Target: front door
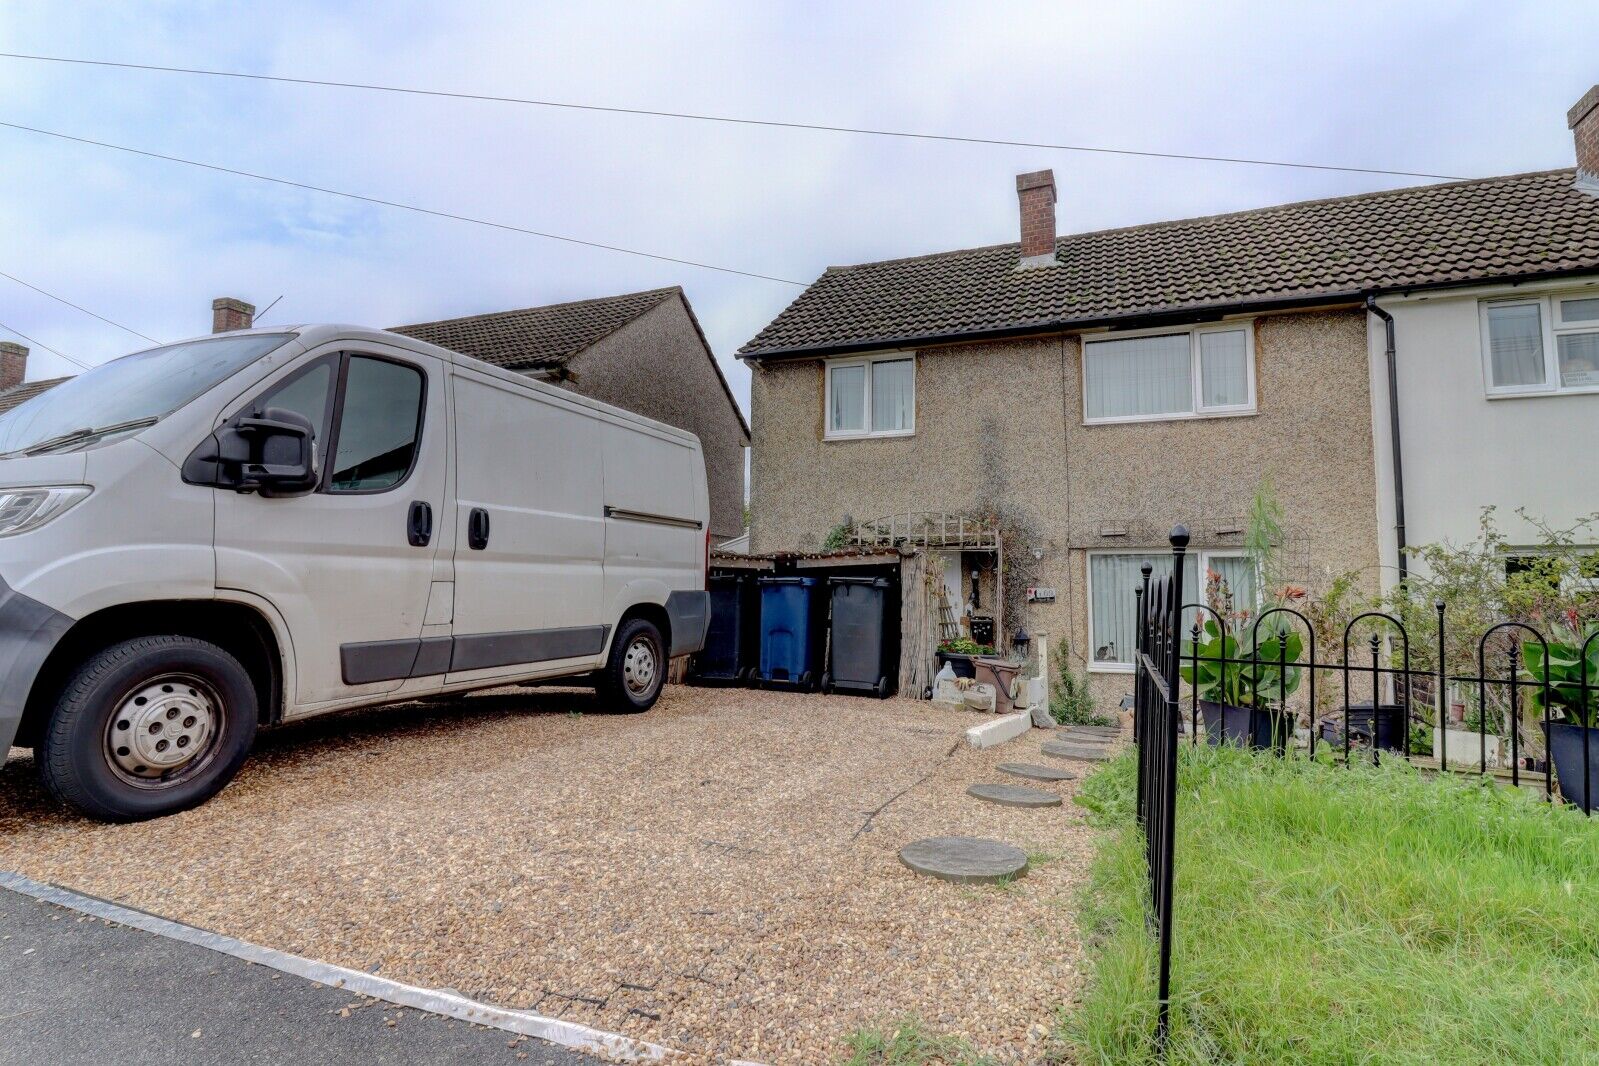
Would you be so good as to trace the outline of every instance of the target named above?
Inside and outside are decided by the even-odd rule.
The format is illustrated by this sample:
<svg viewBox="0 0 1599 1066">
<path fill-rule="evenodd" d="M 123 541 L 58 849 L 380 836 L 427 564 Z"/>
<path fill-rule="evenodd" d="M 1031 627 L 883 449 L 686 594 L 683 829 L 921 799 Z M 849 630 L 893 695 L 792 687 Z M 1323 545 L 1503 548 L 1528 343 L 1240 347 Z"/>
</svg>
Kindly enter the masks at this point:
<svg viewBox="0 0 1599 1066">
<path fill-rule="evenodd" d="M 292 640 L 295 674 L 286 694 L 291 708 L 304 711 L 314 704 L 395 690 L 416 674 L 442 528 L 448 462 L 445 366 L 440 360 L 403 351 L 364 345 L 364 351 L 323 351 L 291 367 L 228 413 L 276 407 L 304 414 L 314 424 L 322 479 L 313 493 L 283 498 L 218 491 L 215 536 L 218 586 L 265 598 L 281 616 Z M 430 673 L 442 685 L 441 669 Z"/>
</svg>

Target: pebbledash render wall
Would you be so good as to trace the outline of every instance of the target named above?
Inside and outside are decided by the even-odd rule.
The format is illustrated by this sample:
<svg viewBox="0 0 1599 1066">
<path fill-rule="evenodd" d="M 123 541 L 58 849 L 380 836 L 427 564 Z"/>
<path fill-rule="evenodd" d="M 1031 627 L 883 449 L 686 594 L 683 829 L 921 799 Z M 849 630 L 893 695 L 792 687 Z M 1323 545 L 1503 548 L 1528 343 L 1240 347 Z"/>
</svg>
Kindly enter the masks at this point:
<svg viewBox="0 0 1599 1066">
<path fill-rule="evenodd" d="M 744 528 L 745 451 L 750 443 L 732 399 L 682 298 L 675 295 L 573 357 L 568 367 L 576 379 L 562 384 L 574 391 L 695 433 L 700 438 L 707 470 L 712 538 L 717 541 L 741 535 Z"/>
<path fill-rule="evenodd" d="M 917 351 L 915 434 L 907 437 L 829 441 L 823 437 L 823 363 L 819 360 L 757 364 L 752 369 L 751 551 L 814 547 L 847 515 L 858 521 L 918 509 L 963 512 L 993 499 L 1005 502 L 1030 529 L 1042 556 L 1035 565 L 1036 581 L 1059 590 L 1056 603 L 1028 605 L 1024 619 L 1030 633 L 1069 639 L 1079 669 L 1087 646 L 1086 572 L 1089 551 L 1167 550 L 1166 533 L 1175 522 L 1190 526 L 1194 548 L 1240 548 L 1245 517 L 1261 476 L 1269 474 L 1286 517 L 1287 549 L 1296 577 L 1314 588 L 1347 571 L 1358 571 L 1364 588 L 1378 588 L 1378 539 L 1365 311 L 1350 308 L 1255 318 L 1256 414 L 1231 417 L 1084 425 L 1079 338 L 1064 336 L 930 348 Z M 1128 674 L 1094 673 L 1094 689 L 1104 705 L 1130 690 Z"/>
</svg>

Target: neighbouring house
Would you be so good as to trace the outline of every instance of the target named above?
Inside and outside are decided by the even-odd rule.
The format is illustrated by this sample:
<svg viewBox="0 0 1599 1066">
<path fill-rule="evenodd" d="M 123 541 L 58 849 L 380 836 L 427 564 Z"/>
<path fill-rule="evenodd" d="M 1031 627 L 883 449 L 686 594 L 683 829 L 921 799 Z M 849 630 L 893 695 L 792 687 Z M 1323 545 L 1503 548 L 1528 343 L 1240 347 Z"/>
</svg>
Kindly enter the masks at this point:
<svg viewBox="0 0 1599 1066">
<path fill-rule="evenodd" d="M 697 434 L 701 441 L 707 469 L 712 539 L 717 542 L 741 536 L 744 531 L 745 452 L 751 442 L 749 429 L 681 287 L 670 288 L 395 327 L 396 331 L 554 384 Z"/>
<path fill-rule="evenodd" d="M 0 415 L 67 379 L 62 377 L 25 382 L 29 349 L 23 345 L 8 341 L 0 343 Z"/>
<path fill-rule="evenodd" d="M 1599 511 L 1599 89 L 1596 85 L 1566 116 L 1576 142 L 1578 170 L 1498 179 L 1498 192 L 1461 207 L 1464 223 L 1483 238 L 1462 252 L 1441 285 L 1386 286 L 1379 304 L 1393 316 L 1400 466 L 1394 466 L 1384 332 L 1376 322 L 1371 334 L 1380 526 L 1398 532 L 1381 540 L 1385 580 L 1396 580 L 1404 546 L 1474 540 L 1484 507 L 1494 506 L 1496 523 L 1513 547 L 1535 547 L 1543 538 L 1538 523 L 1564 530 Z M 1439 230 L 1460 224 L 1454 216 L 1438 217 Z M 1589 528 L 1583 536 L 1599 542 L 1599 529 Z"/>
<path fill-rule="evenodd" d="M 1134 591 L 1142 563 L 1168 568 L 1167 530 L 1177 521 L 1189 526 L 1200 575 L 1213 570 L 1246 602 L 1257 593 L 1242 545 L 1253 494 L 1268 475 L 1287 520 L 1281 540 L 1295 579 L 1313 584 L 1352 570 L 1374 591 L 1399 558 L 1383 318 L 1389 306 L 1396 319 L 1406 521 L 1433 536 L 1475 532 L 1478 505 L 1520 503 L 1558 510 L 1599 502 L 1599 396 L 1584 395 L 1585 328 L 1596 308 L 1580 296 L 1599 276 L 1598 131 L 1591 93 L 1572 115 L 1581 167 L 1367 194 L 1104 231 L 1056 236 L 1056 185 L 1050 170 L 1018 177 L 1021 242 L 829 269 L 739 352 L 752 369 L 751 551 L 816 548 L 846 519 L 876 529 L 926 527 L 914 514 L 996 516 L 1006 539 L 1006 588 L 1020 575 L 1035 593 L 1008 596 L 998 628 L 1003 643 L 1020 627 L 1068 642 L 1104 699 L 1126 690 L 1132 660 Z M 949 552 L 945 583 L 957 612 L 995 603 L 993 555 Z M 1540 312 L 1536 359 L 1530 312 L 1498 312 L 1502 295 Z"/>
</svg>

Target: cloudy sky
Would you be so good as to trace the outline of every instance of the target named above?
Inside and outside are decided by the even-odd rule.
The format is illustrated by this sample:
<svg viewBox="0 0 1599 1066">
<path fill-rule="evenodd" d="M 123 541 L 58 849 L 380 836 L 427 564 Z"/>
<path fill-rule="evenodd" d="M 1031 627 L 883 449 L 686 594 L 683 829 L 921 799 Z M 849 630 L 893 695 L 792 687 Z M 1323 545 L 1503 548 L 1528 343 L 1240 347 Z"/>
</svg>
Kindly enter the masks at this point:
<svg viewBox="0 0 1599 1066">
<path fill-rule="evenodd" d="M 173 65 L 794 121 L 1482 176 L 1572 165 L 1565 111 L 1599 76 L 1599 27 L 1590 3 L 1127 3 L 903 4 L 407 2 L 138 3 L 7 0 L 0 8 L 0 51 Z M 1413 184 L 1414 179 L 841 135 L 0 59 L 0 120 L 610 244 L 806 282 L 830 265 L 1015 240 L 1014 173 L 1054 167 L 1063 233 Z M 333 321 L 386 325 L 682 284 L 743 403 L 749 376 L 732 354 L 799 291 L 792 286 L 497 231 L 0 128 L 0 269 L 162 341 L 207 331 L 211 297 L 232 294 L 264 306 L 281 295 L 266 323 Z M 0 323 L 90 364 L 142 345 L 139 339 L 0 277 Z M 36 348 L 30 378 L 76 370 Z"/>
</svg>

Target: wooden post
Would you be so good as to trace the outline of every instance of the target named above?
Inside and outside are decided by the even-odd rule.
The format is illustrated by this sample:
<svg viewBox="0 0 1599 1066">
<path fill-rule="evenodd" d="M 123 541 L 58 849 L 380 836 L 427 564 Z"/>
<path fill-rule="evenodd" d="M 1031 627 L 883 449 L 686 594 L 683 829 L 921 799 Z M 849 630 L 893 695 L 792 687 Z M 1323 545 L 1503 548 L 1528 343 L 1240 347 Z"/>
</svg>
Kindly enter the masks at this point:
<svg viewBox="0 0 1599 1066">
<path fill-rule="evenodd" d="M 1007 647 L 1007 639 L 1005 630 L 1004 559 L 1003 539 L 996 533 L 996 547 L 995 551 L 996 565 L 996 623 L 995 646 L 996 654 L 1002 653 Z"/>
</svg>

